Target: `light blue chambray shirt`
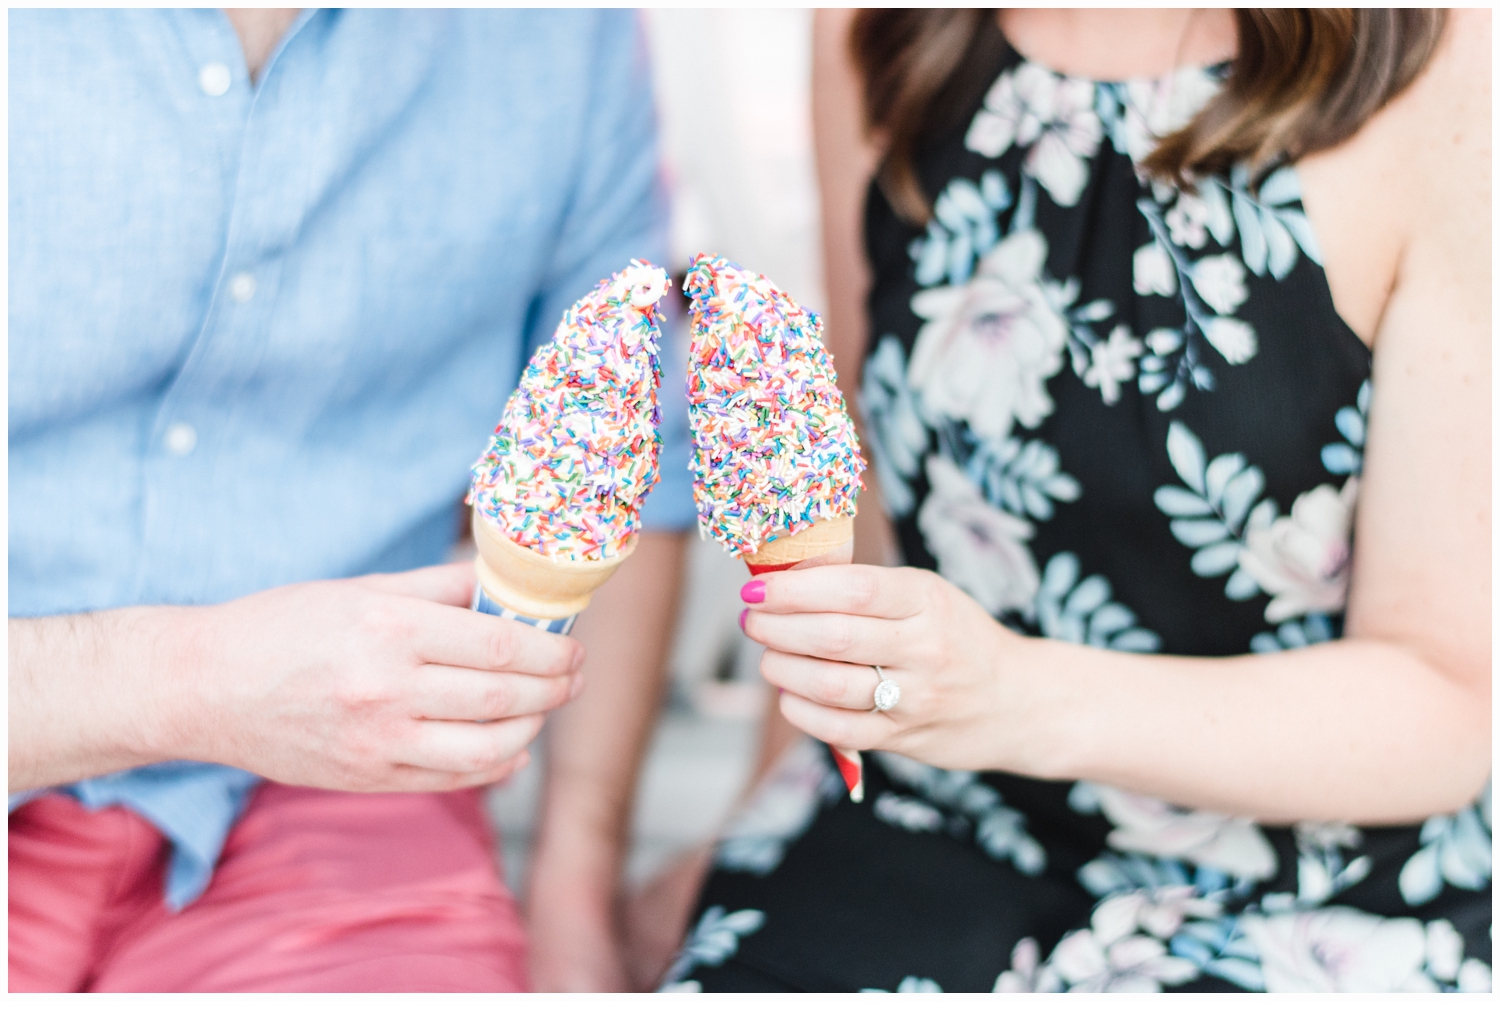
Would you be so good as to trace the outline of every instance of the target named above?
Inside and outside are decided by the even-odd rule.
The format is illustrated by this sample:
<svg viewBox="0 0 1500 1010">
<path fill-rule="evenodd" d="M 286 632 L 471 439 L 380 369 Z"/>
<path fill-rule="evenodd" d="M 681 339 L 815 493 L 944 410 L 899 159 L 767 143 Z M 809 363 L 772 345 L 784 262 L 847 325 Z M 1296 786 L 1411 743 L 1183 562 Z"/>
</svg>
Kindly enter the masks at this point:
<svg viewBox="0 0 1500 1010">
<path fill-rule="evenodd" d="M 573 301 L 634 256 L 664 262 L 665 212 L 658 179 L 653 104 L 642 35 L 631 12 L 305 10 L 253 87 L 234 30 L 220 10 L 30 11 L 9 14 L 9 609 L 18 618 L 145 604 L 210 604 L 286 583 L 440 563 L 455 539 L 470 464 L 480 455 L 525 359 Z M 236 769 L 180 762 L 114 774 L 67 788 L 91 808 L 120 803 L 151 819 L 174 843 L 166 901 L 177 908 L 200 894 L 256 779 Z M 680 347 L 666 359 L 664 475 L 644 511 L 648 529 L 684 528 L 693 521 Z"/>
</svg>

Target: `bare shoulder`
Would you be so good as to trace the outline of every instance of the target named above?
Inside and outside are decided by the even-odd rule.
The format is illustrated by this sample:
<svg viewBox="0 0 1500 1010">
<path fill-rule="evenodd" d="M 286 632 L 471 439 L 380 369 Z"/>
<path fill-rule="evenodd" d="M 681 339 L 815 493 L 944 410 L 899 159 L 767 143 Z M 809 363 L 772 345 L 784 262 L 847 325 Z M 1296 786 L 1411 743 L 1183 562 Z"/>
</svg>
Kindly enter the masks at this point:
<svg viewBox="0 0 1500 1010">
<path fill-rule="evenodd" d="M 1422 197 L 1413 208 L 1421 220 L 1433 221 L 1432 214 L 1446 219 L 1456 212 L 1472 221 L 1478 200 L 1485 209 L 1483 217 L 1488 222 L 1491 145 L 1491 16 L 1489 10 L 1455 9 L 1449 11 L 1442 40 L 1418 79 L 1367 124 L 1366 130 L 1375 135 L 1383 154 L 1396 158 L 1412 185 L 1411 192 Z"/>
</svg>

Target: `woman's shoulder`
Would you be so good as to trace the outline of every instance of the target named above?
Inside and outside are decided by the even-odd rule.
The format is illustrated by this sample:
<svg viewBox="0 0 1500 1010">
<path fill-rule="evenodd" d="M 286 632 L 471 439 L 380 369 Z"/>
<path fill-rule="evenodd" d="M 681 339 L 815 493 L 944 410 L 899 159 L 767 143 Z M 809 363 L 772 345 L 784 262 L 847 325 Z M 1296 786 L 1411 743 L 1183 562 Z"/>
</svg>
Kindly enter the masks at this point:
<svg viewBox="0 0 1500 1010">
<path fill-rule="evenodd" d="M 1456 9 L 1449 14 L 1443 36 L 1431 59 L 1412 84 L 1374 115 L 1348 141 L 1299 161 L 1306 207 L 1323 248 L 1328 279 L 1339 311 L 1365 342 L 1370 343 L 1399 278 L 1406 276 L 1414 254 L 1456 255 L 1488 259 L 1490 187 L 1490 12 Z"/>
</svg>

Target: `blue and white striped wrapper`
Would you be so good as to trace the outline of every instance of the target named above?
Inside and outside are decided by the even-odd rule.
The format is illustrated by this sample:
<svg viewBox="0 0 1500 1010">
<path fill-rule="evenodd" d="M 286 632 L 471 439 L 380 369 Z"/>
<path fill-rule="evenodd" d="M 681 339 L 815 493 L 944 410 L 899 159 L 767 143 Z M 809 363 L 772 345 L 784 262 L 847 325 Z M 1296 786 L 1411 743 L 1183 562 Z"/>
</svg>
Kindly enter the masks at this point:
<svg viewBox="0 0 1500 1010">
<path fill-rule="evenodd" d="M 578 614 L 559 618 L 539 618 L 521 614 L 494 601 L 483 591 L 482 586 L 476 583 L 471 607 L 474 611 L 524 623 L 546 631 L 564 635 L 569 634 Z"/>
</svg>

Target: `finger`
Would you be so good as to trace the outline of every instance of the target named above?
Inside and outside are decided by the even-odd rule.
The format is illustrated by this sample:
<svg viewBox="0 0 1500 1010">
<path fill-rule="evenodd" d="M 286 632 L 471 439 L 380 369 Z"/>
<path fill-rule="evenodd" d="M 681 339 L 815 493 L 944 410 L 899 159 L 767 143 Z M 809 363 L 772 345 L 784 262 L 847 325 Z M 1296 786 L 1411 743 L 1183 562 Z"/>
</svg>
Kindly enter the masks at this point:
<svg viewBox="0 0 1500 1010">
<path fill-rule="evenodd" d="M 426 663 L 488 671 L 502 671 L 547 676 L 561 676 L 575 671 L 583 662 L 583 647 L 566 636 L 546 632 L 521 622 L 449 606 L 443 607 L 424 604 L 414 634 L 414 645 L 419 658 Z"/>
<path fill-rule="evenodd" d="M 788 722 L 812 736 L 834 746 L 857 750 L 882 750 L 892 734 L 892 725 L 884 715 L 879 713 L 859 713 L 845 709 L 822 706 L 790 693 L 780 695 L 780 710 Z"/>
<path fill-rule="evenodd" d="M 479 773 L 462 773 L 442 772 L 406 765 L 398 765 L 393 768 L 387 781 L 381 784 L 376 791 L 389 792 L 417 792 L 450 791 L 485 786 L 504 781 L 530 765 L 531 759 L 529 751 L 524 750 L 496 768 Z"/>
<path fill-rule="evenodd" d="M 858 665 L 894 666 L 910 634 L 901 621 L 827 613 L 795 614 L 771 614 L 751 610 L 746 615 L 742 626 L 747 636 L 771 650 Z"/>
<path fill-rule="evenodd" d="M 870 711 L 874 705 L 874 690 L 880 679 L 872 667 L 827 661 L 806 656 L 767 650 L 761 659 L 761 672 L 767 681 L 785 690 L 821 705 L 860 711 Z"/>
<path fill-rule="evenodd" d="M 926 595 L 925 574 L 913 569 L 898 569 L 861 565 L 832 565 L 767 574 L 746 585 L 741 597 L 762 613 L 841 613 L 880 618 L 897 619 L 913 616 L 922 608 Z M 763 599 L 754 602 L 755 591 L 748 589 L 755 581 L 763 584 Z"/>
<path fill-rule="evenodd" d="M 360 578 L 370 587 L 395 594 L 415 597 L 455 607 L 468 607 L 471 601 L 476 578 L 472 562 L 456 562 L 447 564 L 420 568 L 402 572 L 373 574 Z"/>
<path fill-rule="evenodd" d="M 544 713 L 565 704 L 581 690 L 582 674 L 547 677 L 526 674 L 483 672 L 469 669 L 428 665 L 420 672 L 420 688 L 414 701 L 412 714 L 423 719 L 487 721 Z"/>
<path fill-rule="evenodd" d="M 458 721 L 416 720 L 414 732 L 399 745 L 393 763 L 434 771 L 481 777 L 501 774 L 502 768 L 535 738 L 544 721 L 541 715 L 529 715 L 486 723 Z"/>
</svg>

